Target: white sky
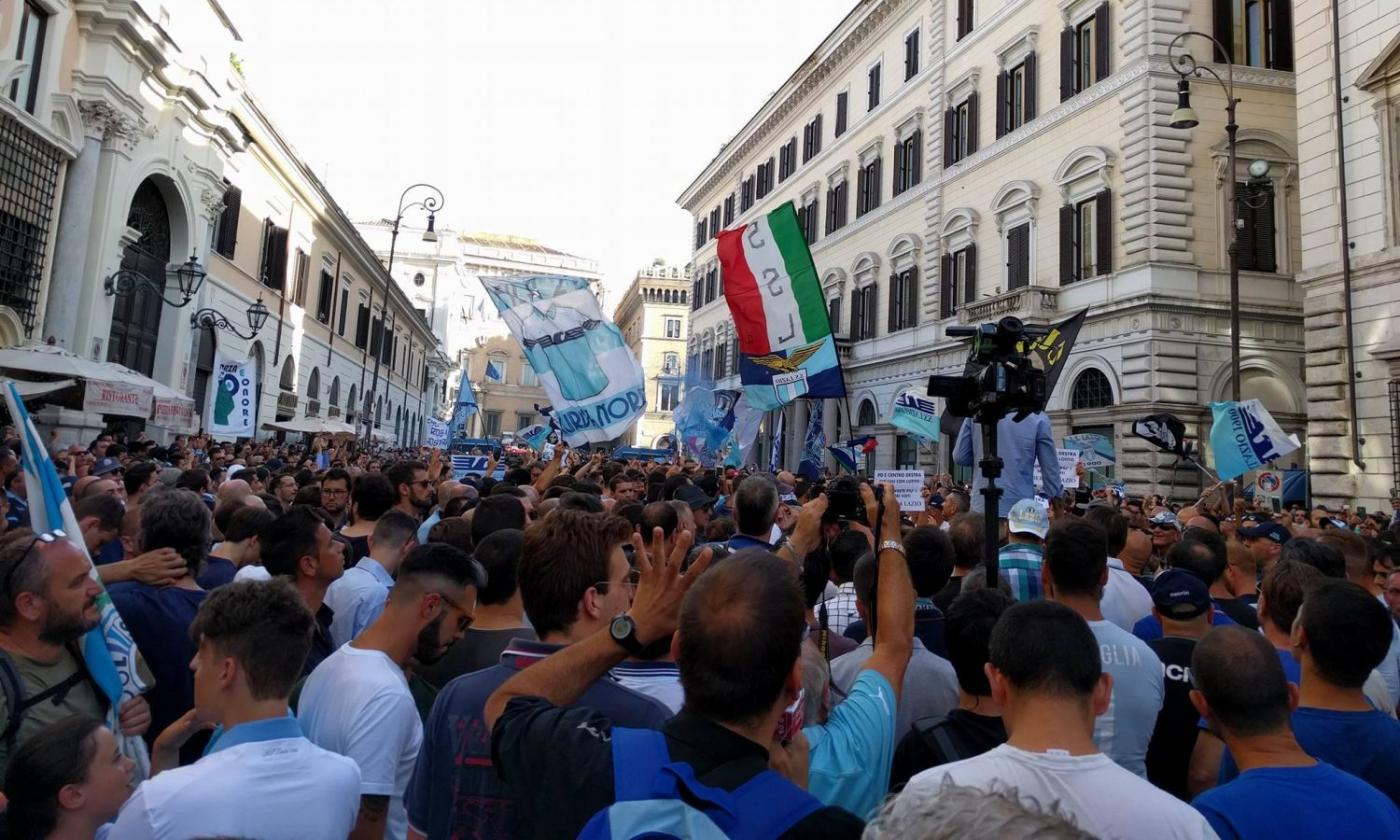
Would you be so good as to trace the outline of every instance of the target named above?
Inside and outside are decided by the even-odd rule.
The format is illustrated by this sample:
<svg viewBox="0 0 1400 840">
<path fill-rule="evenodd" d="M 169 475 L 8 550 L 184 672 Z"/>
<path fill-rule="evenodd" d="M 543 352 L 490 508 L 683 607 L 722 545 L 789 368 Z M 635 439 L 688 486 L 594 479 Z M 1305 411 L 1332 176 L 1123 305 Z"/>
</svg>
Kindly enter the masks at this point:
<svg viewBox="0 0 1400 840">
<path fill-rule="evenodd" d="M 691 222 L 673 200 L 855 4 L 855 0 L 411 0 L 224 0 L 245 41 L 238 50 L 253 88 L 273 119 L 353 219 L 390 216 L 404 187 L 419 180 L 434 183 L 447 195 L 440 221 L 456 229 L 529 235 L 553 247 L 599 261 L 614 304 L 636 270 L 658 257 L 683 265 L 690 255 Z"/>
</svg>

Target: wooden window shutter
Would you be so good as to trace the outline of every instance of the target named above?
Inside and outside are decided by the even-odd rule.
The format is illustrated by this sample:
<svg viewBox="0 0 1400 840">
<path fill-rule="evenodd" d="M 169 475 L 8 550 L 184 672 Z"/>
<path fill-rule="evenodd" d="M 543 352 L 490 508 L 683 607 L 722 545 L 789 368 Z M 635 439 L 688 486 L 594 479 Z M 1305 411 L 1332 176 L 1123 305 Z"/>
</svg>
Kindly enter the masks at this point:
<svg viewBox="0 0 1400 840">
<path fill-rule="evenodd" d="M 977 91 L 972 91 L 968 97 L 968 124 L 966 129 L 968 137 L 967 149 L 969 156 L 978 150 L 979 97 Z"/>
<path fill-rule="evenodd" d="M 862 298 L 863 292 L 859 289 L 854 289 L 852 299 L 851 315 L 852 319 L 851 325 L 852 339 L 859 340 L 862 336 L 863 325 Z"/>
<path fill-rule="evenodd" d="M 822 134 L 823 118 L 821 114 L 818 114 L 814 122 L 813 141 L 813 156 L 820 152 L 822 141 Z"/>
<path fill-rule="evenodd" d="M 1066 101 L 1075 95 L 1074 75 L 1076 42 L 1074 28 L 1070 26 L 1062 30 L 1060 42 L 1060 90 L 1061 102 Z"/>
<path fill-rule="evenodd" d="M 1061 285 L 1067 285 L 1075 281 L 1075 232 L 1077 220 L 1077 214 L 1073 205 L 1067 204 L 1061 207 L 1059 212 L 1060 222 L 1059 238 L 1060 260 L 1060 279 Z"/>
<path fill-rule="evenodd" d="M 964 250 L 966 254 L 966 271 L 963 300 L 964 307 L 973 303 L 977 300 L 977 273 L 976 269 L 977 253 L 976 243 L 971 243 Z"/>
<path fill-rule="evenodd" d="M 905 179 L 906 166 L 904 146 L 900 143 L 896 143 L 895 147 L 894 164 L 894 179 L 893 192 L 897 194 L 905 188 L 906 184 Z"/>
<path fill-rule="evenodd" d="M 873 163 L 873 171 L 870 188 L 870 205 L 871 209 L 879 207 L 882 201 L 883 179 L 882 173 L 883 163 L 883 158 L 879 157 Z"/>
<path fill-rule="evenodd" d="M 951 166 L 954 162 L 956 109 L 949 108 L 945 113 L 943 141 L 944 139 L 944 168 Z"/>
<path fill-rule="evenodd" d="M 954 286 L 954 258 L 952 254 L 946 253 L 942 256 L 941 267 L 942 276 L 940 286 L 940 318 L 947 318 L 952 316 L 955 291 Z"/>
<path fill-rule="evenodd" d="M 919 270 L 916 266 L 907 270 L 904 289 L 905 297 L 903 318 L 905 327 L 912 327 L 917 325 L 918 320 L 917 315 Z"/>
<path fill-rule="evenodd" d="M 873 283 L 864 290 L 865 297 L 864 306 L 864 313 L 866 317 L 866 323 L 865 338 L 873 338 L 877 335 L 876 326 L 876 304 L 877 304 L 876 293 L 877 285 Z"/>
<path fill-rule="evenodd" d="M 922 166 L 923 146 L 922 129 L 917 129 L 912 137 L 912 151 L 910 155 L 911 159 L 909 163 L 912 169 L 912 176 L 909 180 L 910 185 L 916 185 L 921 182 L 922 174 Z"/>
<path fill-rule="evenodd" d="M 1110 3 L 1104 2 L 1097 9 L 1095 13 L 1095 81 L 1101 80 L 1109 76 L 1111 67 L 1110 54 L 1112 40 L 1110 36 Z"/>
<path fill-rule="evenodd" d="M 1237 0 L 1213 0 L 1212 20 L 1213 30 L 1212 34 L 1219 43 L 1224 47 L 1227 58 L 1232 62 L 1234 61 L 1234 44 L 1235 38 L 1233 22 L 1233 10 Z M 1212 54 L 1210 59 L 1214 60 L 1216 56 Z"/>
<path fill-rule="evenodd" d="M 1290 71 L 1294 69 L 1293 37 L 1290 0 L 1277 0 L 1268 4 L 1270 19 L 1269 31 L 1271 40 L 1269 68 Z"/>
<path fill-rule="evenodd" d="M 890 290 L 887 309 L 887 333 L 892 333 L 900 329 L 900 309 L 903 302 L 902 275 L 892 273 L 891 277 Z"/>
<path fill-rule="evenodd" d="M 1029 240 L 1030 226 L 1027 222 L 1010 229 L 1008 233 L 1008 290 L 1018 289 L 1029 285 Z"/>
<path fill-rule="evenodd" d="M 1096 196 L 1096 246 L 1097 250 L 1095 262 L 1097 274 L 1107 274 L 1113 270 L 1112 263 L 1113 246 L 1112 199 L 1110 190 L 1104 190 Z"/>
<path fill-rule="evenodd" d="M 825 233 L 830 234 L 834 229 L 834 209 L 836 205 L 834 193 L 834 188 L 828 188 L 827 193 L 827 206 L 825 224 Z"/>
<path fill-rule="evenodd" d="M 1037 64 L 1036 53 L 1032 52 L 1025 57 L 1023 64 L 1023 81 L 1024 85 L 1023 100 L 1024 117 L 1023 124 L 1030 121 L 1036 116 Z"/>
<path fill-rule="evenodd" d="M 996 116 L 996 138 L 1000 138 L 1008 132 L 1008 118 L 1011 104 L 1009 94 L 1009 75 L 1007 71 L 1002 71 L 996 77 L 996 98 L 995 102 Z"/>
<path fill-rule="evenodd" d="M 221 213 L 218 237 L 215 250 L 226 257 L 233 258 L 236 249 L 237 233 L 237 226 L 241 211 L 241 190 L 234 186 L 230 185 L 225 190 L 224 199 L 225 207 Z"/>
</svg>

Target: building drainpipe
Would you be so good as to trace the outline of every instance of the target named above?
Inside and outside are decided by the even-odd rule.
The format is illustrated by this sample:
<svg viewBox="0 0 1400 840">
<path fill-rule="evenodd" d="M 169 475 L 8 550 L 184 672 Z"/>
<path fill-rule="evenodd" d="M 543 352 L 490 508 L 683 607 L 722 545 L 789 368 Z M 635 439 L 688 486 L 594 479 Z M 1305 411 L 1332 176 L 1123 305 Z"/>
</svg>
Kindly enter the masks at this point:
<svg viewBox="0 0 1400 840">
<path fill-rule="evenodd" d="M 1337 174 L 1339 185 L 1339 210 L 1345 334 L 1346 370 L 1352 458 L 1351 462 L 1362 472 L 1366 469 L 1361 450 L 1363 441 L 1360 436 L 1356 389 L 1357 372 L 1355 363 L 1353 306 L 1349 227 L 1343 109 L 1344 102 L 1340 55 L 1340 20 L 1339 3 L 1331 3 L 1333 29 L 1332 36 L 1332 53 L 1336 123 L 1337 163 Z"/>
</svg>

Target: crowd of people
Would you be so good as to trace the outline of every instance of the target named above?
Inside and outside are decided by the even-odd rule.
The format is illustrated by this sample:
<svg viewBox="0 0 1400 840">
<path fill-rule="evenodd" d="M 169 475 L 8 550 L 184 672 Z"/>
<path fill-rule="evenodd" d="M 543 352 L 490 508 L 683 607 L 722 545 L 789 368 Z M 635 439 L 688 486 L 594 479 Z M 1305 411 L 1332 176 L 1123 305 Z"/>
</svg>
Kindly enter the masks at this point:
<svg viewBox="0 0 1400 840">
<path fill-rule="evenodd" d="M 981 501 L 947 475 L 926 482 L 921 510 L 902 510 L 893 490 L 850 475 L 809 481 L 792 475 L 623 460 L 556 447 L 550 459 L 512 457 L 481 475 L 457 476 L 439 451 L 362 452 L 317 441 L 308 447 L 181 438 L 166 447 L 104 435 L 89 445 L 52 449 L 81 533 L 33 532 L 15 444 L 0 450 L 6 532 L 0 535 L 0 769 L 10 838 L 498 838 L 619 837 L 1127 838 L 1400 837 L 1400 523 L 1358 510 L 1281 512 L 1227 501 L 1218 486 L 1185 506 L 1109 488 L 1005 500 L 992 575 Z M 81 639 L 97 625 L 104 589 L 135 641 L 146 691 L 112 711 L 85 666 Z M 122 737 L 142 737 L 150 753 L 148 776 L 121 748 Z"/>
</svg>

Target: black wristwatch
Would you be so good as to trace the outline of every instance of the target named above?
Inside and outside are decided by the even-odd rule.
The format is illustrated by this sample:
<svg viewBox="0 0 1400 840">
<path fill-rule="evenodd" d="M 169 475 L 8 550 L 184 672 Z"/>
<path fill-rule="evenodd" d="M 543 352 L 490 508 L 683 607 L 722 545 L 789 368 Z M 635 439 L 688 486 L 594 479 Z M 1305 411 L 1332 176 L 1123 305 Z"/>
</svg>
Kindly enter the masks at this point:
<svg viewBox="0 0 1400 840">
<path fill-rule="evenodd" d="M 636 633 L 636 625 L 631 616 L 624 613 L 615 617 L 610 624 L 609 631 L 612 639 L 631 656 L 639 656 L 643 650 L 643 646 L 638 639 Z"/>
</svg>

